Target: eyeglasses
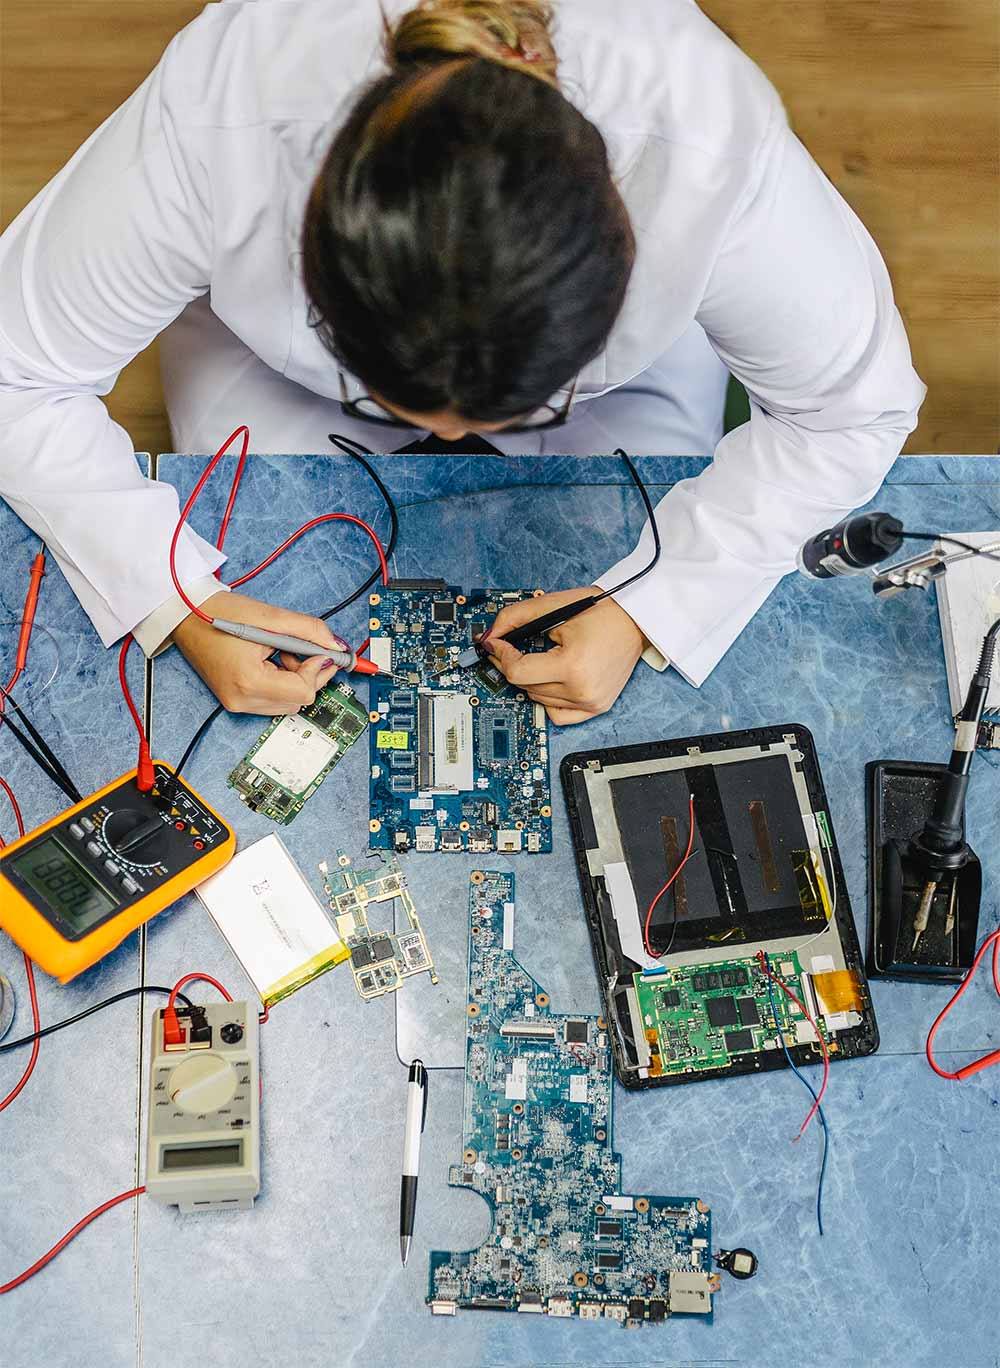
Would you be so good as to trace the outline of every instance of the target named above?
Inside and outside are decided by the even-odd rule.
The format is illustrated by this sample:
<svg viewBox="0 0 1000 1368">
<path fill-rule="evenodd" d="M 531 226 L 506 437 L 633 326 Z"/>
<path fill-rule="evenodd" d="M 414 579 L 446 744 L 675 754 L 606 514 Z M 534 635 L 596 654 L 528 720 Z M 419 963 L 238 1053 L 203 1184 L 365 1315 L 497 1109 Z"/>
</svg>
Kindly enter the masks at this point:
<svg viewBox="0 0 1000 1368">
<path fill-rule="evenodd" d="M 347 415 L 367 422 L 397 429 L 413 430 L 414 424 L 406 422 L 389 412 L 368 393 L 352 400 L 348 395 L 347 384 L 343 371 L 338 371 L 341 396 L 340 404 L 343 412 Z M 558 428 L 566 423 L 573 403 L 579 377 L 573 381 L 565 401 L 557 408 L 550 404 L 544 404 L 530 414 L 512 421 L 499 430 L 505 433 L 524 431 L 539 431 Z"/>
</svg>

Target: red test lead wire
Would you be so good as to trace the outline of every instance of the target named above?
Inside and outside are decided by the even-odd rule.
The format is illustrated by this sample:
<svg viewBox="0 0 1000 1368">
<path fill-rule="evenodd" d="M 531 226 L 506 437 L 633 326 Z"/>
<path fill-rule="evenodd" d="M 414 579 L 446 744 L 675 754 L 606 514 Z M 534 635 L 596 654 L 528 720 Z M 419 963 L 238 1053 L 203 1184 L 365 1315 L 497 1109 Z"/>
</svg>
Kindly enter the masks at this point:
<svg viewBox="0 0 1000 1368">
<path fill-rule="evenodd" d="M 953 995 L 934 1021 L 928 1034 L 925 1050 L 927 1060 L 932 1070 L 940 1077 L 950 1080 L 963 1081 L 984 1069 L 1000 1062 L 1000 1050 L 995 1050 L 973 1061 L 954 1072 L 944 1070 L 937 1063 L 933 1054 L 933 1044 L 936 1033 L 944 1020 L 966 990 L 973 978 L 988 949 L 992 944 L 992 975 L 994 988 L 1000 998 L 1000 929 L 992 933 L 983 941 L 967 974 Z"/>
<path fill-rule="evenodd" d="M 100 1205 L 83 1218 L 54 1245 L 48 1252 L 40 1257 L 32 1266 L 10 1281 L 0 1286 L 0 1294 L 4 1294 L 12 1291 L 32 1277 L 50 1262 L 90 1223 L 105 1212 L 120 1204 L 145 1192 L 145 1186 L 140 1186 L 119 1194 Z"/>
<path fill-rule="evenodd" d="M 197 482 L 182 510 L 171 541 L 169 556 L 169 565 L 172 582 L 178 595 L 191 612 L 209 624 L 214 620 L 190 600 L 181 584 L 176 568 L 176 550 L 181 531 L 194 505 L 215 468 L 236 438 L 242 436 L 241 452 L 216 546 L 222 548 L 233 510 L 236 494 L 245 465 L 249 443 L 249 429 L 243 424 L 233 432 L 211 460 Z M 383 580 L 388 580 L 388 570 L 385 554 L 380 541 L 372 528 L 363 520 L 353 515 L 344 513 L 329 513 L 314 518 L 299 528 L 255 567 L 230 583 L 229 588 L 237 588 L 248 582 L 270 565 L 303 535 L 315 527 L 330 521 L 346 521 L 362 528 L 373 542 L 379 556 Z"/>
</svg>

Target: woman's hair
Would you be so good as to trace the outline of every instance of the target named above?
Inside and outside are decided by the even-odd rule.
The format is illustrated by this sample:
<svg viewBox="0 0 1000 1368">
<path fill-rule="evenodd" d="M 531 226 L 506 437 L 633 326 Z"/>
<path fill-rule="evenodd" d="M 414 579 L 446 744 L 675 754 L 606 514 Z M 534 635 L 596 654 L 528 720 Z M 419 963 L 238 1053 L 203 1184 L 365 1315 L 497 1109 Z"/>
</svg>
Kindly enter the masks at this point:
<svg viewBox="0 0 1000 1368">
<path fill-rule="evenodd" d="M 449 410 L 472 422 L 502 422 L 530 412 L 546 401 L 602 349 L 622 305 L 635 251 L 631 225 L 609 171 L 605 145 L 599 131 L 560 93 L 550 32 L 551 8 L 538 0 L 427 0 L 384 32 L 389 71 L 363 92 L 332 144 L 309 199 L 302 236 L 304 281 L 319 335 L 329 350 L 374 392 L 400 408 L 419 413 Z"/>
</svg>

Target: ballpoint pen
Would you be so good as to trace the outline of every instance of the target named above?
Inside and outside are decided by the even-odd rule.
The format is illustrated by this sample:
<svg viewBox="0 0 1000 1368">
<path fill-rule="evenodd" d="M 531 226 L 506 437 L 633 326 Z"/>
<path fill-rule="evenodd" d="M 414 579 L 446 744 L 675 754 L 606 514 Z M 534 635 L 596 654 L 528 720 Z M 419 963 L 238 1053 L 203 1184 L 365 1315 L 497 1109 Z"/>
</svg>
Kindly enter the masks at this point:
<svg viewBox="0 0 1000 1368">
<path fill-rule="evenodd" d="M 426 1119 L 427 1097 L 427 1072 L 421 1060 L 415 1060 L 410 1064 L 407 1091 L 403 1157 L 400 1200 L 400 1249 L 403 1266 L 407 1263 L 413 1233 L 417 1191 L 421 1137 Z"/>
</svg>

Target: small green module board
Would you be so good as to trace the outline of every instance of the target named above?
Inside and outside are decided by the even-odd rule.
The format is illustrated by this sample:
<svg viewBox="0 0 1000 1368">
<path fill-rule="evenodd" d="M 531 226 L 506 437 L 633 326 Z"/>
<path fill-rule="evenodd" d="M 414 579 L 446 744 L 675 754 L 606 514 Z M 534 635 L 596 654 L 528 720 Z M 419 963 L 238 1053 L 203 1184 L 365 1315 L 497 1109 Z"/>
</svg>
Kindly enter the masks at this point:
<svg viewBox="0 0 1000 1368">
<path fill-rule="evenodd" d="M 338 683 L 320 688 L 313 703 L 294 715 L 274 718 L 229 776 L 228 786 L 235 789 L 244 805 L 280 824 L 289 824 L 342 758 L 347 749 L 364 733 L 368 719 L 367 712 L 348 683 Z"/>
<path fill-rule="evenodd" d="M 724 1069 L 735 1056 L 781 1049 L 765 973 L 754 957 L 700 964 L 687 964 L 637 973 L 633 977 L 642 1033 L 650 1053 L 649 1077 Z M 778 985 L 771 986 L 780 1028 L 789 1047 L 814 1043 L 818 1056 L 820 1052 L 814 1029 Z M 814 1000 L 796 952 L 780 952 L 771 958 L 772 972 L 786 984 L 817 1020 Z M 821 1017 L 817 1022 L 829 1046 L 833 1038 Z"/>
</svg>

